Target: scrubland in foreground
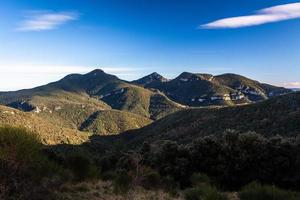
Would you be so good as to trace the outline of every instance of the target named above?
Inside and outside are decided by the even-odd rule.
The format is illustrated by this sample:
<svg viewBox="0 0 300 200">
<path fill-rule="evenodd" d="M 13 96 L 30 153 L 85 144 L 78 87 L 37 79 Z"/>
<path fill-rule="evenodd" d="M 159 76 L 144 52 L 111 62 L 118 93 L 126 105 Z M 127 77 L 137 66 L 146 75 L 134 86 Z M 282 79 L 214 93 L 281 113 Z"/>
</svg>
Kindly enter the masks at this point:
<svg viewBox="0 0 300 200">
<path fill-rule="evenodd" d="M 265 199 L 281 199 L 294 200 L 299 199 L 299 193 L 290 191 L 291 188 L 298 191 L 299 181 L 293 174 L 298 175 L 298 168 L 289 168 L 292 166 L 297 167 L 299 163 L 299 148 L 299 141 L 273 139 L 268 141 L 253 134 L 246 134 L 242 135 L 231 133 L 221 140 L 206 138 L 192 146 L 186 147 L 177 145 L 173 142 L 165 141 L 159 145 L 161 148 L 144 144 L 140 150 L 132 151 L 125 151 L 93 156 L 88 152 L 88 148 L 77 146 L 68 147 L 56 150 L 43 146 L 36 135 L 23 129 L 3 126 L 0 130 L 0 143 L 1 147 L 0 154 L 1 168 L 0 195 L 1 199 L 111 199 L 182 199 L 191 200 L 204 199 L 208 200 L 239 199 L 244 200 Z M 253 182 L 256 177 L 252 174 L 251 168 L 258 169 L 261 162 L 255 164 L 252 156 L 259 156 L 261 150 L 266 151 L 266 149 L 261 149 L 261 144 L 276 151 L 273 155 L 279 155 L 274 158 L 270 157 L 269 172 L 276 172 L 257 181 L 268 183 L 270 186 Z M 272 182 L 280 184 L 287 189 L 281 189 L 271 184 Z M 287 162 L 287 157 L 293 157 L 294 165 Z M 216 151 L 219 147 L 223 148 L 221 155 Z M 260 157 L 270 156 L 267 151 Z M 235 192 L 227 192 L 230 188 L 235 188 Z M 220 168 L 229 164 L 229 168 Z M 204 153 L 199 155 L 197 149 Z M 276 161 L 276 165 L 270 165 Z M 188 157 L 195 155 L 199 157 Z M 226 162 L 221 160 L 226 158 Z M 209 177 L 203 173 L 208 173 Z"/>
</svg>

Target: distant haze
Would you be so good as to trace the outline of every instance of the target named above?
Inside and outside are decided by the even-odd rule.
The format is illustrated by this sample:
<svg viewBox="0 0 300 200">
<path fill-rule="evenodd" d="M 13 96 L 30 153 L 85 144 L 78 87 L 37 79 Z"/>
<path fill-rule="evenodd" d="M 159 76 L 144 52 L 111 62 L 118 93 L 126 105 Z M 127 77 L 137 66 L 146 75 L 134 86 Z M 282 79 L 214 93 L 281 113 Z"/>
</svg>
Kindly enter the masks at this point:
<svg viewBox="0 0 300 200">
<path fill-rule="evenodd" d="M 24 65 L 24 67 L 20 67 L 14 66 L 3 69 L 0 75 L 0 82 L 3 82 L 5 84 L 0 84 L 0 91 L 13 91 L 23 89 L 27 89 L 47 84 L 51 82 L 57 81 L 61 79 L 66 75 L 75 73 L 80 74 L 84 74 L 96 69 L 92 67 L 74 66 L 41 66 L 33 65 L 35 66 Z M 151 71 L 151 69 L 132 68 L 110 67 L 104 67 L 98 69 L 102 69 L 107 73 L 115 75 L 124 80 L 130 81 L 138 79 L 149 74 L 153 72 L 157 72 L 169 79 L 173 79 L 183 72 L 179 70 L 170 71 L 160 70 Z M 255 80 L 266 83 L 284 87 L 289 88 L 296 88 L 295 83 L 277 83 L 273 83 L 267 80 L 261 80 L 256 78 L 256 76 L 248 76 Z M 214 75 L 218 75 L 230 72 L 223 71 L 223 69 L 218 73 L 205 69 L 201 70 L 201 67 L 199 71 L 188 71 L 195 73 L 208 73 Z M 247 76 L 249 75 L 241 73 L 241 75 Z"/>
</svg>

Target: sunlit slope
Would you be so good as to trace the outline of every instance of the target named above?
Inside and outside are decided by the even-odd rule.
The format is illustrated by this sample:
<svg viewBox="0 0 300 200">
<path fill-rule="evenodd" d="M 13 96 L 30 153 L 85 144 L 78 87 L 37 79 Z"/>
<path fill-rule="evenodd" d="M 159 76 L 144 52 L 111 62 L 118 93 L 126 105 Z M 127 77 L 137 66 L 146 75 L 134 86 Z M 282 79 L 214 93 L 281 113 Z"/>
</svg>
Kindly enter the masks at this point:
<svg viewBox="0 0 300 200">
<path fill-rule="evenodd" d="M 85 141 L 87 141 L 90 134 L 81 132 L 73 129 L 65 128 L 52 124 L 33 113 L 28 113 L 20 111 L 19 110 L 3 106 L 0 106 L 0 126 L 9 125 L 14 126 L 23 127 L 38 134 L 43 143 L 48 145 L 53 144 L 60 144 L 64 143 L 71 144 L 79 144 Z"/>
<path fill-rule="evenodd" d="M 153 121 L 148 118 L 128 112 L 115 110 L 101 110 L 103 111 L 98 111 L 92 114 L 81 126 L 80 130 L 85 131 L 91 132 L 95 134 L 102 135 L 107 135 L 118 134 L 125 131 L 140 128 L 151 123 Z"/>
</svg>

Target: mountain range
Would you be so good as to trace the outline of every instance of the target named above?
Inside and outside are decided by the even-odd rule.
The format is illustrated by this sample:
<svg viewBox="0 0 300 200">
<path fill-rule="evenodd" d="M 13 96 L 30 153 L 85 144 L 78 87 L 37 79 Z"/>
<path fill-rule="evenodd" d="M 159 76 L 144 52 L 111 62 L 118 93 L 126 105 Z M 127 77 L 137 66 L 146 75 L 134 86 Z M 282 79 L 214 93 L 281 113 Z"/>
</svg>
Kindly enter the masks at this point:
<svg viewBox="0 0 300 200">
<path fill-rule="evenodd" d="M 216 76 L 209 74 L 201 74 L 184 72 L 174 79 L 169 80 L 156 73 L 147 76 L 132 82 L 143 86 L 146 88 L 154 88 L 161 91 L 171 99 L 179 103 L 189 106 L 225 105 L 232 105 L 255 102 L 291 92 L 291 90 L 280 87 L 276 87 L 271 85 L 258 82 L 237 74 L 224 74 Z"/>
<path fill-rule="evenodd" d="M 91 134 L 104 135 L 113 135 L 134 129 L 138 129 L 148 125 L 153 126 L 180 114 L 189 116 L 189 113 L 198 112 L 209 114 L 220 108 L 229 106 L 229 110 L 238 110 L 237 105 L 251 104 L 286 94 L 291 93 L 291 90 L 266 84 L 235 74 L 226 74 L 215 76 L 208 74 L 201 74 L 184 72 L 177 77 L 170 80 L 156 73 L 151 74 L 140 79 L 131 82 L 122 80 L 99 69 L 97 69 L 86 74 L 71 74 L 58 81 L 34 88 L 8 92 L 0 92 L 0 101 L 1 107 L 0 124 L 11 123 L 20 126 L 24 126 L 38 132 L 43 132 L 42 136 L 46 143 L 75 143 L 86 140 Z M 44 134 L 54 134 L 48 129 L 52 125 L 61 131 L 56 131 L 59 135 L 54 139 L 48 139 Z M 69 137 L 79 137 L 75 141 L 65 138 L 68 134 L 63 133 L 67 131 L 73 133 Z M 159 121 L 152 124 L 152 121 Z"/>
</svg>

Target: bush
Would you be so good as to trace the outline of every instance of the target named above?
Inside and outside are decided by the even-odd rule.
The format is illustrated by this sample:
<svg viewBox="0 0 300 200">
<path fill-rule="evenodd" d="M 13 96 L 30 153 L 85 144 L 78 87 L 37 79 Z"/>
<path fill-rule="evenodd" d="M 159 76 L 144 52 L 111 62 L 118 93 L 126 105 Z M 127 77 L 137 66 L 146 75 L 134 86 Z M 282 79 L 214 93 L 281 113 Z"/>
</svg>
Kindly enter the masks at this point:
<svg viewBox="0 0 300 200">
<path fill-rule="evenodd" d="M 196 173 L 192 175 L 190 179 L 191 182 L 193 186 L 198 186 L 204 184 L 210 184 L 211 182 L 209 177 L 205 174 L 200 173 Z"/>
<path fill-rule="evenodd" d="M 144 188 L 149 189 L 154 189 L 159 187 L 160 183 L 160 178 L 161 180 L 160 174 L 156 171 L 151 171 L 147 173 L 143 176 L 142 180 L 142 184 Z"/>
<path fill-rule="evenodd" d="M 120 158 L 120 153 L 116 152 L 106 152 L 105 155 L 104 155 L 97 160 L 97 167 L 98 165 L 102 173 L 108 171 L 115 170 L 117 163 Z"/>
<path fill-rule="evenodd" d="M 118 194 L 123 194 L 127 193 L 130 189 L 132 184 L 132 177 L 129 176 L 126 171 L 122 171 L 117 174 L 113 182 L 113 184 L 114 192 Z"/>
<path fill-rule="evenodd" d="M 54 187 L 55 185 L 60 183 L 60 178 L 62 174 L 62 169 L 54 163 L 48 160 L 47 156 L 43 153 L 42 148 L 43 146 L 36 134 L 29 132 L 24 129 L 11 127 L 5 126 L 7 127 L 0 127 L 0 196 L 1 199 L 38 199 L 39 194 L 47 192 L 50 187 Z"/>
<path fill-rule="evenodd" d="M 261 185 L 261 184 L 254 182 L 252 182 L 246 186 L 242 188 L 243 189 L 239 192 L 239 196 L 241 200 L 299 200 L 300 198 L 300 194 L 298 193 L 280 189 L 274 186 Z"/>
<path fill-rule="evenodd" d="M 223 194 L 219 192 L 216 188 L 210 185 L 206 184 L 200 184 L 202 185 L 194 188 L 187 189 L 184 194 L 186 200 L 227 200 L 227 197 Z"/>
<path fill-rule="evenodd" d="M 84 152 L 76 152 L 67 157 L 67 166 L 72 172 L 76 181 L 82 181 L 87 179 L 91 179 L 99 177 L 99 171 L 95 165 L 94 166 L 93 161 L 87 156 L 89 155 Z"/>
<path fill-rule="evenodd" d="M 35 174 L 37 173 L 36 169 L 40 172 L 46 172 L 40 168 L 47 167 L 47 158 L 42 153 L 42 145 L 36 135 L 30 132 L 27 132 L 25 129 L 9 127 L 0 127 L 0 159 L 4 162 L 2 163 L 11 167 L 16 170 L 26 170 L 34 166 L 35 168 Z"/>
</svg>

